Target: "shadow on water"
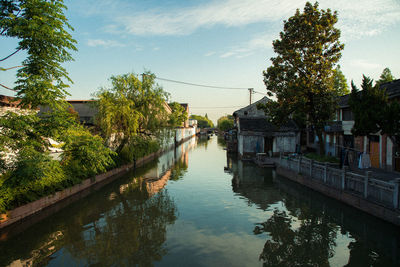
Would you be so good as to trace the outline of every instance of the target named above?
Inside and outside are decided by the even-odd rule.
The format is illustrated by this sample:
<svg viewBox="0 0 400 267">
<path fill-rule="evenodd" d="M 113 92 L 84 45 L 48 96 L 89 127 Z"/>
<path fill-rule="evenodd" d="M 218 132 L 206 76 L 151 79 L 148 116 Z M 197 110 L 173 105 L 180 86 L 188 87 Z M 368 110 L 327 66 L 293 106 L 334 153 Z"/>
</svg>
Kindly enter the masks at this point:
<svg viewBox="0 0 400 267">
<path fill-rule="evenodd" d="M 273 170 L 268 168 L 259 168 L 254 164 L 240 161 L 228 156 L 226 172 L 232 173 L 232 188 L 235 193 L 247 199 L 248 202 L 255 205 L 266 212 L 266 220 L 255 224 L 253 231 L 255 235 L 266 236 L 266 242 L 258 258 L 266 266 L 322 266 L 339 265 L 337 261 L 339 257 L 342 266 L 399 266 L 400 240 L 399 229 L 394 226 L 306 188 L 283 177 L 277 176 Z"/>
<path fill-rule="evenodd" d="M 28 229 L 20 233 L 11 233 L 0 241 L 0 266 L 6 266 L 12 263 L 27 265 L 94 265 L 123 265 L 127 266 L 138 265 L 149 266 L 158 261 L 168 252 L 165 246 L 167 226 L 174 223 L 177 218 L 177 210 L 176 205 L 167 190 L 162 190 L 169 179 L 177 180 L 181 178 L 188 165 L 188 151 L 195 146 L 195 142 L 190 141 L 163 155 L 157 160 L 145 165 L 118 178 L 106 186 L 71 204 L 67 207 L 35 224 L 31 225 Z"/>
</svg>

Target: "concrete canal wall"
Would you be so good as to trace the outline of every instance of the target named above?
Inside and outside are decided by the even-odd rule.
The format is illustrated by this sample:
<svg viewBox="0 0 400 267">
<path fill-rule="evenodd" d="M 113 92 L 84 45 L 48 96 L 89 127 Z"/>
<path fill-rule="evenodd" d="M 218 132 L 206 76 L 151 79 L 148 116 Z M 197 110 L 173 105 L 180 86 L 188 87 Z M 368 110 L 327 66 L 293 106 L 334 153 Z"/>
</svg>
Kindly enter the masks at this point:
<svg viewBox="0 0 400 267">
<path fill-rule="evenodd" d="M 400 227 L 399 192 L 399 179 L 392 182 L 385 182 L 374 179 L 367 174 L 363 176 L 335 168 L 328 167 L 328 165 L 317 164 L 312 161 L 297 159 L 281 159 L 276 170 L 278 174 L 312 189 L 325 195 L 345 203 L 360 210 L 396 225 Z"/>
<path fill-rule="evenodd" d="M 14 209 L 4 214 L 0 214 L 0 229 L 1 229 L 16 223 L 27 219 L 41 212 L 58 203 L 63 202 L 81 192 L 91 190 L 89 189 L 107 184 L 107 180 L 112 181 L 114 177 L 125 173 L 135 167 L 135 163 L 131 163 L 109 171 L 105 173 L 94 176 L 83 181 L 79 184 L 55 193 Z M 173 144 L 168 147 L 148 155 L 136 161 L 136 166 L 140 166 L 152 161 L 164 153 L 189 140 L 196 135 L 192 134 L 180 139 L 176 144 Z"/>
</svg>

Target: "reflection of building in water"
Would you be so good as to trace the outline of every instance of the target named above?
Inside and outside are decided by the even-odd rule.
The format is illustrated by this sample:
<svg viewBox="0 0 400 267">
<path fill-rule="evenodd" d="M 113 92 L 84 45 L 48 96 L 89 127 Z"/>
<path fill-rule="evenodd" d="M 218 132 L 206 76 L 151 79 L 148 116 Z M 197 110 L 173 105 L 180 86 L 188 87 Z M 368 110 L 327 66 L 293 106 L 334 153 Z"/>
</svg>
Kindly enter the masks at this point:
<svg viewBox="0 0 400 267">
<path fill-rule="evenodd" d="M 141 190 L 146 189 L 147 193 L 151 196 L 155 194 L 164 188 L 171 176 L 172 170 L 175 165 L 182 164 L 188 167 L 189 157 L 189 151 L 195 147 L 197 143 L 196 138 L 193 138 L 188 141 L 182 144 L 174 149 L 167 152 L 162 155 L 158 158 L 158 162 L 156 166 L 148 171 L 140 177 L 133 179 L 130 183 L 121 185 L 119 190 L 121 194 L 125 191 L 130 187 L 135 186 L 139 186 Z M 109 199 L 113 199 L 114 197 L 112 193 L 109 197 Z"/>
<path fill-rule="evenodd" d="M 252 203 L 257 205 L 264 210 L 268 209 L 270 205 L 281 201 L 281 197 L 278 190 L 274 187 L 273 182 L 275 179 L 275 171 L 270 168 L 260 168 L 253 163 L 242 161 L 228 157 L 227 167 L 227 171 L 233 174 L 232 183 L 233 191 L 238 194 L 247 198 Z"/>
</svg>

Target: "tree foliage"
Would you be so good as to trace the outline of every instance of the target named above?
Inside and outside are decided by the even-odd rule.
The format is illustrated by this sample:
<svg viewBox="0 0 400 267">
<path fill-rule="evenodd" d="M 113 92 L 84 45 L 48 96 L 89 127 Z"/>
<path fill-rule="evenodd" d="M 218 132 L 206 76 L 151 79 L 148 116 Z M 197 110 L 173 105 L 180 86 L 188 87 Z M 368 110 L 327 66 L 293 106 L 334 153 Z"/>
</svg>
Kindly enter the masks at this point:
<svg viewBox="0 0 400 267">
<path fill-rule="evenodd" d="M 53 109 L 64 109 L 65 105 L 64 98 L 67 93 L 66 88 L 70 86 L 65 82 L 72 82 L 68 76 L 66 69 L 61 66 L 62 63 L 73 60 L 69 50 L 76 50 L 75 41 L 67 30 L 73 30 L 64 14 L 66 7 L 61 0 L 54 1 L 42 0 L 0 0 L 0 30 L 1 36 L 16 38 L 20 39 L 15 52 L 22 51 L 27 52 L 27 57 L 23 62 L 17 73 L 16 90 L 18 96 L 22 99 L 21 106 L 35 108 L 41 105 L 51 106 Z M 16 53 L 12 52 L 10 56 Z"/>
<path fill-rule="evenodd" d="M 337 21 L 337 13 L 330 10 L 319 10 L 318 3 L 312 4 L 307 2 L 302 14 L 298 9 L 294 15 L 284 22 L 284 28 L 280 35 L 280 39 L 273 41 L 273 47 L 278 56 L 271 58 L 272 65 L 263 72 L 265 85 L 270 96 L 275 95 L 277 101 L 269 101 L 264 107 L 272 122 L 279 124 L 297 115 L 306 119 L 308 123 L 314 127 L 320 140 L 322 140 L 322 130 L 327 121 L 332 118 L 337 105 L 338 90 L 333 86 L 334 66 L 341 57 L 341 51 L 345 46 L 339 42 L 340 30 L 334 27 Z M 320 153 L 324 152 L 324 145 L 320 141 Z"/>
<path fill-rule="evenodd" d="M 354 119 L 355 123 L 352 130 L 353 134 L 357 136 L 366 136 L 377 133 L 381 130 L 381 134 L 387 134 L 400 147 L 400 104 L 397 100 L 389 101 L 384 87 L 380 87 L 380 83 L 376 83 L 373 87 L 373 80 L 368 77 L 363 76 L 361 87 L 360 91 L 352 82 L 352 92 L 350 96 L 349 103 L 351 109 L 354 115 Z"/>
<path fill-rule="evenodd" d="M 137 75 L 130 73 L 122 75 L 112 76 L 110 80 L 112 84 L 111 88 L 103 88 L 94 95 L 98 98 L 97 104 L 98 112 L 96 122 L 102 131 L 105 137 L 109 140 L 115 137 L 115 142 L 118 146 L 117 152 L 120 152 L 125 145 L 135 136 L 139 135 L 146 136 L 153 136 L 160 132 L 161 128 L 167 126 L 168 116 L 165 105 L 168 95 L 162 88 L 155 83 L 155 76 L 148 71 L 143 78 L 143 82 L 140 81 Z"/>
<path fill-rule="evenodd" d="M 197 120 L 198 126 L 200 128 L 213 128 L 214 126 L 213 122 L 206 117 L 204 117 L 200 115 L 191 115 L 190 118 L 191 119 Z"/>
<path fill-rule="evenodd" d="M 334 74 L 333 81 L 334 85 L 333 85 L 335 90 L 337 91 L 339 96 L 341 96 L 346 95 L 350 93 L 350 91 L 347 84 L 347 80 L 341 70 L 340 65 L 338 65 L 334 70 Z"/>
<path fill-rule="evenodd" d="M 217 128 L 222 131 L 226 131 L 233 128 L 234 126 L 234 119 L 232 115 L 228 115 L 226 116 L 220 117 L 217 122 Z"/>
<path fill-rule="evenodd" d="M 173 102 L 169 104 L 169 105 L 172 111 L 172 112 L 169 117 L 169 126 L 172 127 L 177 127 L 182 126 L 185 121 L 187 120 L 188 116 L 188 115 L 184 107 L 178 103 L 177 102 Z"/>
<path fill-rule="evenodd" d="M 376 81 L 377 86 L 378 85 L 382 85 L 381 84 L 393 81 L 395 78 L 392 74 L 390 69 L 389 68 L 385 68 L 380 76 L 380 79 Z"/>
<path fill-rule="evenodd" d="M 352 83 L 352 91 L 349 100 L 349 104 L 352 111 L 354 115 L 354 119 L 355 123 L 352 131 L 354 135 L 359 136 L 366 136 L 378 132 L 380 129 L 380 121 L 383 116 L 384 118 L 384 108 L 387 103 L 387 97 L 384 90 L 380 90 L 378 85 L 373 86 L 373 80 L 368 77 L 363 76 L 361 87 L 361 91 Z"/>
</svg>

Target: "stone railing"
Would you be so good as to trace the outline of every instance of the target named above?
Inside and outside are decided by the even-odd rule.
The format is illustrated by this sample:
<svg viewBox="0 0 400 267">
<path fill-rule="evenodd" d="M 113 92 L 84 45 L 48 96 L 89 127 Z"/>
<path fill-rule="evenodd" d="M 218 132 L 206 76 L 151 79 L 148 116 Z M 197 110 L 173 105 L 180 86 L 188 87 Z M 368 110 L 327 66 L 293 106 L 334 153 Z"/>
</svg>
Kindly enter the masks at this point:
<svg viewBox="0 0 400 267">
<path fill-rule="evenodd" d="M 340 169 L 327 163 L 323 164 L 303 157 L 296 158 L 284 157 L 281 156 L 279 160 L 280 167 L 281 166 L 301 174 L 306 177 L 314 179 L 330 187 L 354 194 L 389 208 L 399 209 L 399 197 L 400 177 L 389 182 L 383 181 L 372 177 L 372 172 L 368 171 L 363 175 L 348 171 L 347 167 Z"/>
</svg>

